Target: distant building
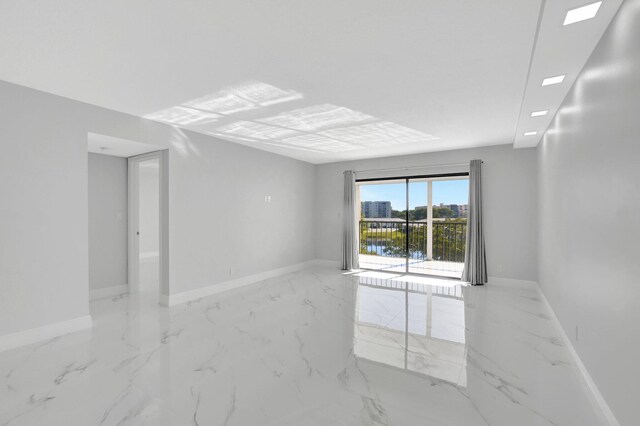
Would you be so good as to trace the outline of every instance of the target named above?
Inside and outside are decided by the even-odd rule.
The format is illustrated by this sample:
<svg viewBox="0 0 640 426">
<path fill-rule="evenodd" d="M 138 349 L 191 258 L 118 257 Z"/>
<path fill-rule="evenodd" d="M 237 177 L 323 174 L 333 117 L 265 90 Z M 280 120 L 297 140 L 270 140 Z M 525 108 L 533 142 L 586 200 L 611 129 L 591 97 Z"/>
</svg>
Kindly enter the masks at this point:
<svg viewBox="0 0 640 426">
<path fill-rule="evenodd" d="M 390 201 L 363 201 L 361 204 L 361 213 L 363 218 L 391 218 L 392 209 Z"/>
<path fill-rule="evenodd" d="M 439 203 L 439 205 L 434 205 L 434 208 L 439 208 L 448 209 L 452 211 L 451 218 L 466 218 L 468 215 L 468 204 L 461 205 L 455 204 L 449 204 Z M 422 208 L 422 206 L 417 206 L 416 209 Z"/>
</svg>

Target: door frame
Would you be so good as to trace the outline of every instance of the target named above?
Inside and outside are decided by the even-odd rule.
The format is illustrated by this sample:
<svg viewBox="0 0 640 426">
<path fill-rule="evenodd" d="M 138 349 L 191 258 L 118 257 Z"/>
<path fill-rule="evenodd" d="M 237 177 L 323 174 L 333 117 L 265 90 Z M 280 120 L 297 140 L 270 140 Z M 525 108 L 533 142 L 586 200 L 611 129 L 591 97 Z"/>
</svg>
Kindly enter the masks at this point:
<svg viewBox="0 0 640 426">
<path fill-rule="evenodd" d="M 409 254 L 410 240 L 409 207 L 410 201 L 409 184 L 412 179 L 431 179 L 436 180 L 439 178 L 452 178 L 469 176 L 469 172 L 456 172 L 454 173 L 446 173 L 423 175 L 418 175 L 372 178 L 355 179 L 356 185 L 360 183 L 369 183 L 389 181 L 398 181 L 399 185 L 404 180 L 405 188 L 405 207 L 406 211 L 404 224 L 406 228 L 405 245 L 405 269 L 404 274 L 413 275 L 432 276 L 431 274 L 421 273 L 413 273 L 409 272 L 409 263 L 410 259 Z M 360 201 L 360 191 L 359 188 L 357 192 L 358 201 Z M 376 269 L 364 268 L 360 268 L 367 270 L 374 270 Z M 442 277 L 434 274 L 441 279 Z M 458 280 L 460 278 L 452 278 Z M 360 228 L 358 227 L 358 233 Z M 358 245 L 358 251 L 360 248 Z"/>
<path fill-rule="evenodd" d="M 168 238 L 168 150 L 162 150 L 129 157 L 128 160 L 128 278 L 129 292 L 138 294 L 140 287 L 139 276 L 139 166 L 141 162 L 154 159 L 159 159 L 159 295 L 161 304 L 168 299 L 169 291 L 169 284 L 168 265 L 169 261 Z"/>
</svg>

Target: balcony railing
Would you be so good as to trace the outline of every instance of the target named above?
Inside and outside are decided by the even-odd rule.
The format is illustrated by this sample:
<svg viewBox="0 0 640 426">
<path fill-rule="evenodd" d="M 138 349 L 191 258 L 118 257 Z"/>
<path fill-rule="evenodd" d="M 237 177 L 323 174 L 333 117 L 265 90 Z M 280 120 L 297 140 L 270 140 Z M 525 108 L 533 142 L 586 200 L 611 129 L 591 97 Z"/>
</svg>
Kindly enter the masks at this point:
<svg viewBox="0 0 640 426">
<path fill-rule="evenodd" d="M 449 262 L 464 262 L 464 255 L 466 243 L 466 220 L 454 220 L 440 221 L 434 220 L 430 227 L 428 222 L 422 221 L 413 221 L 391 220 L 387 221 L 379 220 L 361 220 L 359 225 L 360 231 L 360 254 L 375 255 L 385 257 L 406 258 L 408 249 L 409 259 L 442 261 Z"/>
</svg>

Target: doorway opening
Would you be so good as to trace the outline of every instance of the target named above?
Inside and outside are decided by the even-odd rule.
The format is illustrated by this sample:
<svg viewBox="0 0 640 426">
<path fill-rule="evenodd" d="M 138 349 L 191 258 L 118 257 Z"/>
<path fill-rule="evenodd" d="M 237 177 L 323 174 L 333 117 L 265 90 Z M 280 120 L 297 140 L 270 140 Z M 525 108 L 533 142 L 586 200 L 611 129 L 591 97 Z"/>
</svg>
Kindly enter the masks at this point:
<svg viewBox="0 0 640 426">
<path fill-rule="evenodd" d="M 167 191 L 166 186 L 166 151 L 157 151 L 128 158 L 129 214 L 129 259 L 128 278 L 130 291 L 139 293 L 141 300 L 149 300 L 163 304 L 168 292 L 166 268 L 167 258 L 165 238 L 166 234 Z"/>
<path fill-rule="evenodd" d="M 359 238 L 360 268 L 369 269 L 439 276 L 459 279 L 462 274 L 465 253 L 468 209 L 468 173 L 357 180 L 357 195 L 360 203 Z"/>
<path fill-rule="evenodd" d="M 159 293 L 164 295 L 168 294 L 167 274 L 163 272 L 167 269 L 168 254 L 163 239 L 167 235 L 168 181 L 166 172 L 168 151 L 159 146 L 96 133 L 88 132 L 87 137 L 87 176 L 88 198 L 89 272 L 88 283 L 90 301 L 141 291 L 139 284 L 143 285 L 142 290 L 152 294 L 151 300 L 157 303 Z M 140 230 L 140 225 L 147 228 L 141 232 L 147 238 L 139 245 L 132 235 Z M 154 287 L 144 287 L 150 283 L 156 283 Z M 147 190 L 150 184 L 155 189 Z"/>
<path fill-rule="evenodd" d="M 154 297 L 159 299 L 159 280 L 160 276 L 159 261 L 159 158 L 154 158 L 138 162 L 139 183 L 139 199 L 138 210 L 139 214 L 138 249 L 138 257 L 139 261 L 138 274 L 139 291 L 141 295 Z"/>
</svg>

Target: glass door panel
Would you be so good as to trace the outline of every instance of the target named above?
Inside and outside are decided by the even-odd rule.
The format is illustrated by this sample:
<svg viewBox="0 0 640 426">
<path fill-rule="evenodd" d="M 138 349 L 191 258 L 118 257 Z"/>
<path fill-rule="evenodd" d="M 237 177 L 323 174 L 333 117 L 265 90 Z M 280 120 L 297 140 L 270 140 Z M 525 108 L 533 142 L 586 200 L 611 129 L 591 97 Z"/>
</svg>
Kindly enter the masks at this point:
<svg viewBox="0 0 640 426">
<path fill-rule="evenodd" d="M 364 269 L 384 270 L 389 272 L 412 273 L 460 278 L 463 269 L 468 209 L 468 176 L 448 176 L 444 177 L 424 176 L 425 177 L 391 179 L 359 182 L 357 187 L 360 206 L 359 229 L 359 238 L 360 267 Z"/>
<path fill-rule="evenodd" d="M 410 271 L 420 267 L 430 255 L 430 235 L 427 221 L 429 212 L 428 205 L 428 198 L 429 182 L 425 179 L 410 179 L 408 185 L 408 201 L 409 205 L 408 220 L 408 267 Z"/>
<path fill-rule="evenodd" d="M 406 272 L 407 254 L 407 227 L 406 223 L 407 207 L 407 183 L 406 179 L 358 183 L 361 208 L 359 222 L 360 234 L 360 268 L 382 270 L 393 272 Z"/>
<path fill-rule="evenodd" d="M 431 255 L 428 262 L 408 271 L 455 278 L 461 278 L 464 265 L 464 254 L 467 236 L 467 222 L 469 191 L 469 181 L 467 177 L 453 179 L 435 179 L 431 181 L 432 213 L 433 219 L 431 224 L 432 232 Z"/>
</svg>

